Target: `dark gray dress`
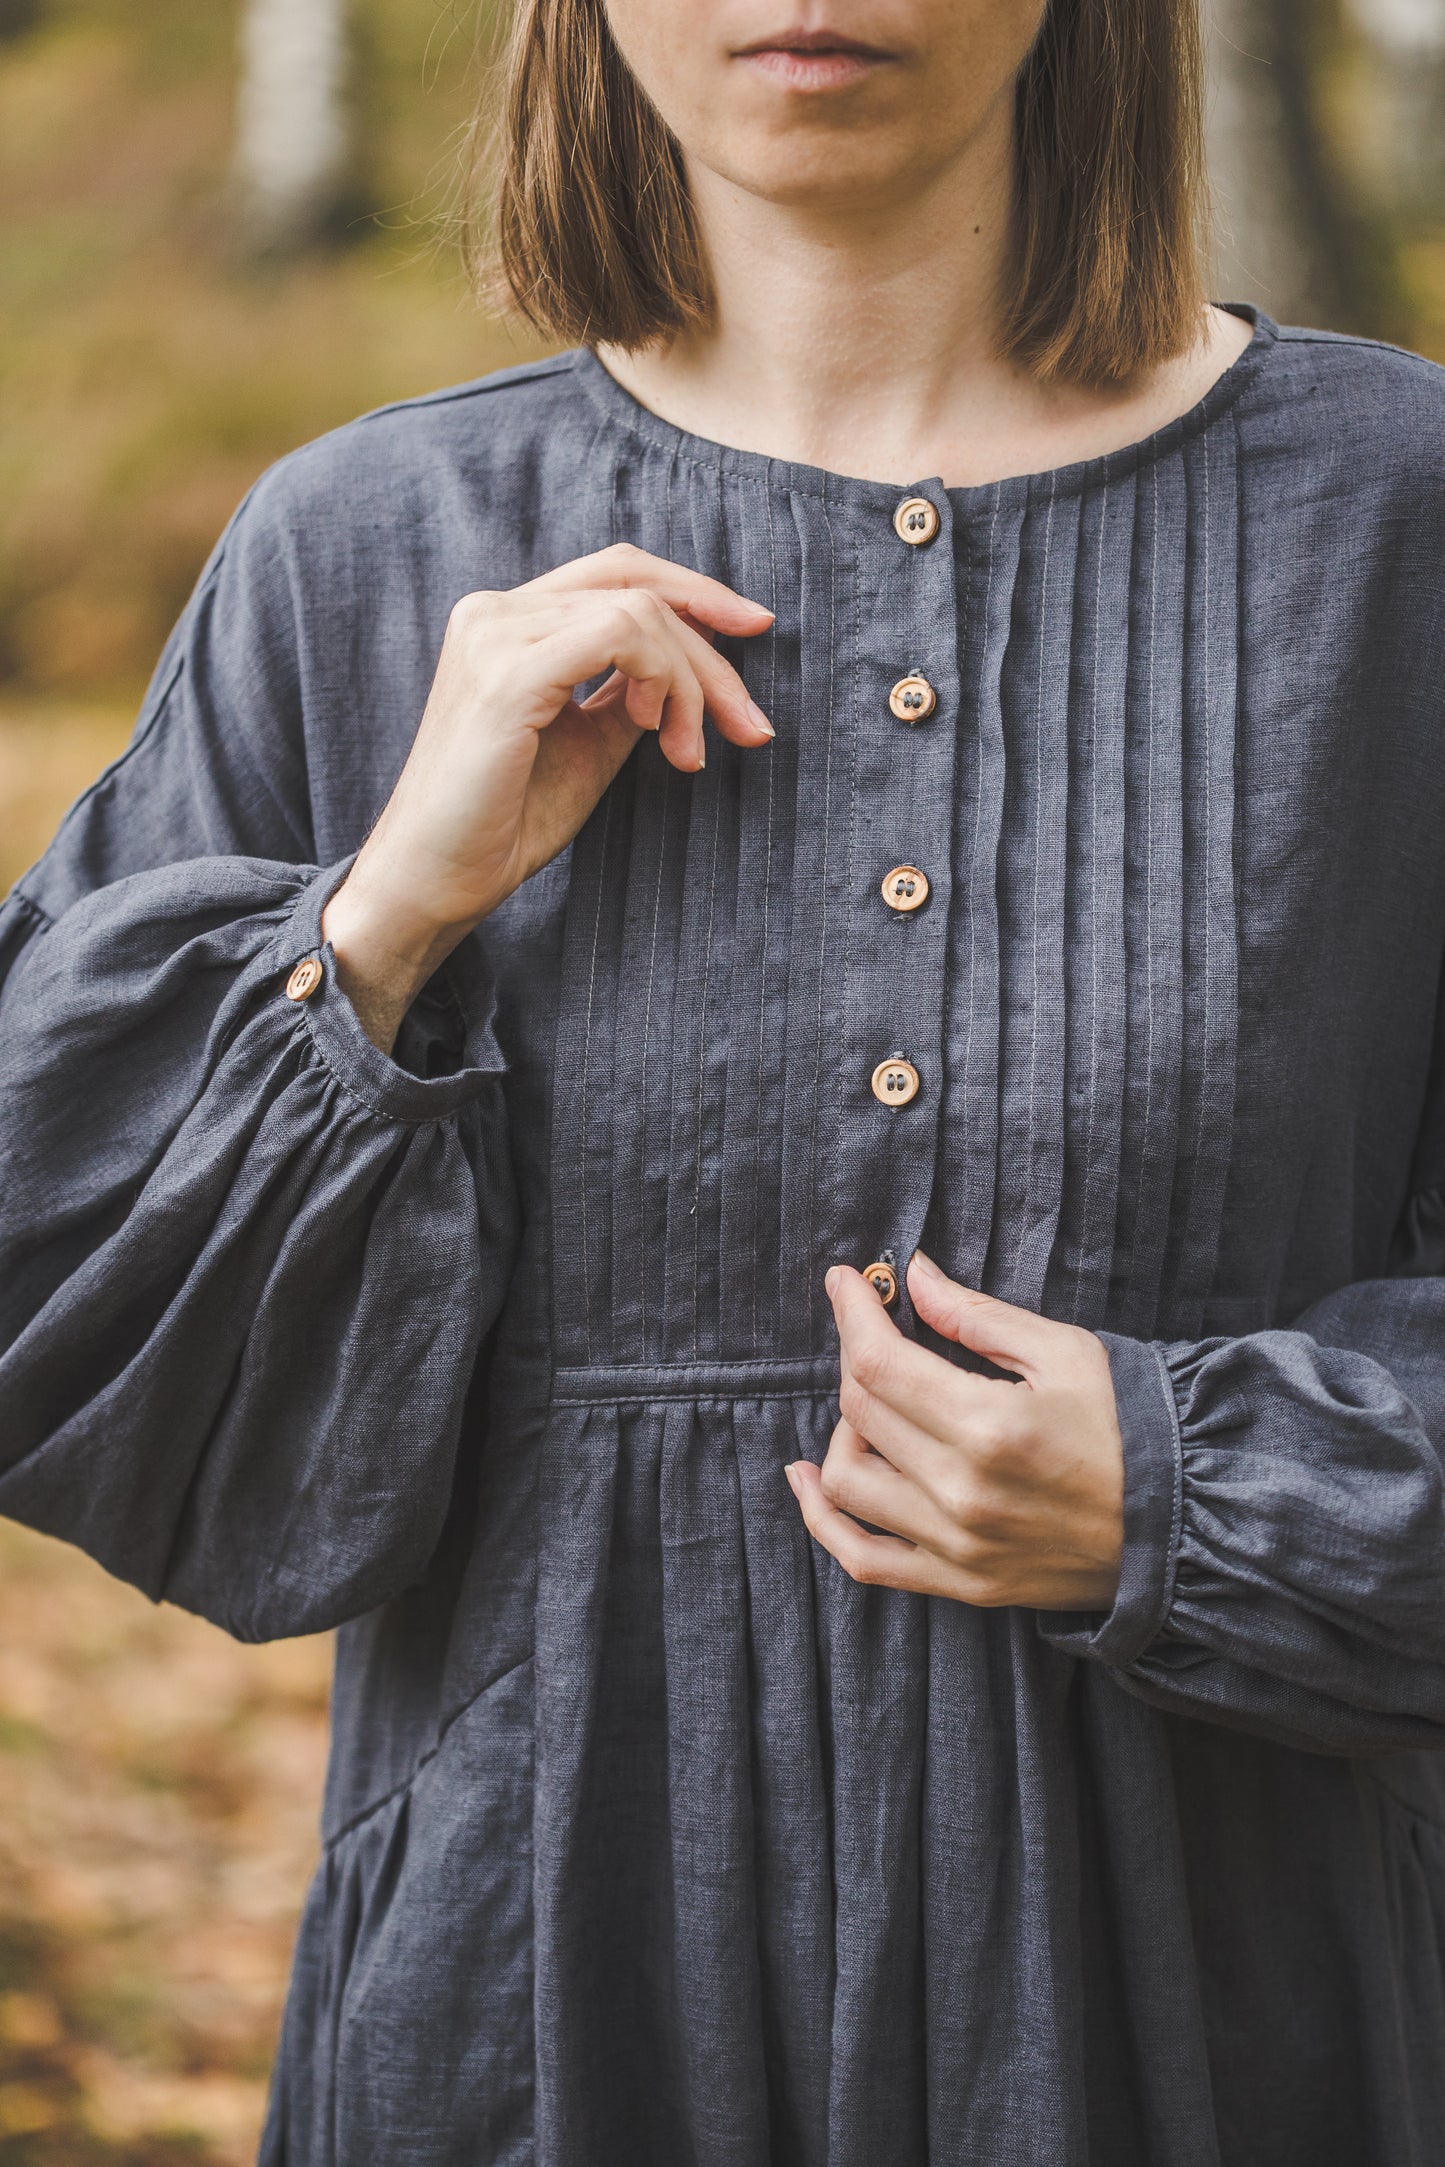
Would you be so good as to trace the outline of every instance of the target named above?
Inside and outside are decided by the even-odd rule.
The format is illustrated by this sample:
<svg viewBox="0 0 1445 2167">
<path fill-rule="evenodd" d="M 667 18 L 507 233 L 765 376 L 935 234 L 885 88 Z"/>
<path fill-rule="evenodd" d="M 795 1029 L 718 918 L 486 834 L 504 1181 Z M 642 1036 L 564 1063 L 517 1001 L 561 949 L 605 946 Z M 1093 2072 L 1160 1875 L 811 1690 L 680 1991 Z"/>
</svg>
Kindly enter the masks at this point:
<svg viewBox="0 0 1445 2167">
<path fill-rule="evenodd" d="M 651 418 L 588 356 L 569 355 L 372 416 L 283 462 L 237 515 L 166 653 L 136 738 L 8 904 L 0 1089 L 0 1507 L 246 1638 L 341 1627 L 324 1862 L 305 1913 L 264 2158 L 275 2167 L 1437 2167 L 1445 2151 L 1445 1179 L 1445 374 L 1409 355 L 1258 322 L 1250 349 L 1192 413 L 1133 450 L 1048 474 L 955 491 L 924 481 L 942 531 L 915 549 L 893 531 L 900 491 L 720 448 Z M 778 611 L 742 661 L 778 741 L 680 776 L 645 741 L 569 853 L 516 893 L 438 978 L 391 1062 L 370 1046 L 331 978 L 303 1005 L 281 989 L 405 757 L 453 600 L 514 582 L 617 537 L 708 570 Z M 782 1466 L 827 1448 L 837 1372 L 823 1270 L 923 1243 L 958 1278 L 1108 1334 L 1129 1468 L 1124 1582 L 1107 1617 L 992 1612 L 855 1586 L 805 1535 Z M 923 1077 L 912 1105 L 880 1106 L 868 1079 L 898 1049 Z M 895 722 L 887 692 L 911 668 L 938 690 L 931 720 Z M 900 862 L 927 872 L 928 907 L 895 916 L 879 883 Z"/>
</svg>

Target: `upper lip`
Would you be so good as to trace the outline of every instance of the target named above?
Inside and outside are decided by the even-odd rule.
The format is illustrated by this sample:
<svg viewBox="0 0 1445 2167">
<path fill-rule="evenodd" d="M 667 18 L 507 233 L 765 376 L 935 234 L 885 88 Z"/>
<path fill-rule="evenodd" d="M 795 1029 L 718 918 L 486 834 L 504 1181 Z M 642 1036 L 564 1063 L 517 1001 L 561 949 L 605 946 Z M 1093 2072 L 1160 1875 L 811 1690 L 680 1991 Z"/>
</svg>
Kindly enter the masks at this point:
<svg viewBox="0 0 1445 2167">
<path fill-rule="evenodd" d="M 853 53 L 866 57 L 886 57 L 884 51 L 861 40 L 827 29 L 794 28 L 763 36 L 738 49 L 743 54 L 776 51 Z"/>
</svg>

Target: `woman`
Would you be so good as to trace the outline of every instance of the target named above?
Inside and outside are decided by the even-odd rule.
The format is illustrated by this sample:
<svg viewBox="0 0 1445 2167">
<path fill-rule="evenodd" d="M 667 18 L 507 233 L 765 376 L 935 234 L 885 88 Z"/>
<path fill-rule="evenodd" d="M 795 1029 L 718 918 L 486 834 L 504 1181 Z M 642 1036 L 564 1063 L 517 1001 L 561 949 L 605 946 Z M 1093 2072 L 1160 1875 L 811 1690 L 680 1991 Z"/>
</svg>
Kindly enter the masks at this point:
<svg viewBox="0 0 1445 2167">
<path fill-rule="evenodd" d="M 1192 0 L 829 0 L 789 27 L 771 0 L 532 0 L 515 31 L 500 235 L 517 298 L 577 351 L 373 416 L 282 463 L 238 513 L 162 662 L 138 735 L 7 905 L 1 1507 L 247 1638 L 341 1626 L 324 1860 L 304 1918 L 264 2154 L 271 2164 L 1049 2167 L 1428 2162 L 1445 2149 L 1445 1204 L 1445 1067 L 1435 1018 L 1445 936 L 1441 374 L 1415 358 L 1204 306 L 1192 244 L 1200 114 Z"/>
</svg>

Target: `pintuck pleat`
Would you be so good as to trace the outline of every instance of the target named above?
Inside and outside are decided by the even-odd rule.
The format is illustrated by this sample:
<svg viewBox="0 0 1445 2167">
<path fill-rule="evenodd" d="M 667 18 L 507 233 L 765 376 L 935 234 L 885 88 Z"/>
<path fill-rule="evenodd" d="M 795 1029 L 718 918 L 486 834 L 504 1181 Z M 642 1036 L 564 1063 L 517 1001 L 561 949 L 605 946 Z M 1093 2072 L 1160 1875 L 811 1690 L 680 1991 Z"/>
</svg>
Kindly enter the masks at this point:
<svg viewBox="0 0 1445 2167">
<path fill-rule="evenodd" d="M 1124 880 L 1125 968 L 1131 1051 L 1124 1094 L 1121 1174 L 1111 1308 L 1121 1330 L 1146 1335 L 1157 1303 L 1178 1130 L 1184 994 L 1182 982 L 1182 839 L 1180 791 L 1184 562 L 1174 539 L 1182 528 L 1182 472 L 1178 460 L 1154 462 L 1136 483 L 1134 598 L 1130 639 L 1134 660 L 1126 690 Z"/>
<path fill-rule="evenodd" d="M 1165 1279 L 1168 1314 L 1157 1326 L 1184 1339 L 1202 1334 L 1218 1260 L 1234 1118 L 1239 1025 L 1235 845 L 1238 671 L 1240 635 L 1238 438 L 1231 420 L 1189 444 L 1184 451 L 1190 503 L 1186 637 L 1188 658 L 1183 733 L 1186 894 L 1184 958 L 1186 983 L 1191 990 L 1182 1085 L 1182 1131 Z"/>
<path fill-rule="evenodd" d="M 1069 787 L 1070 661 L 1078 499 L 1058 499 L 1050 485 L 1030 507 L 1003 671 L 1001 699 L 1005 772 L 1005 819 L 998 885 L 1001 966 L 1000 1119 L 993 1233 L 985 1269 L 990 1290 L 1022 1306 L 1038 1308 L 1060 1210 L 1064 1141 L 1064 957 Z"/>
<path fill-rule="evenodd" d="M 1069 935 L 1065 964 L 1066 1040 L 1066 1166 L 1058 1238 L 1043 1305 L 1077 1323 L 1096 1325 L 1107 1315 L 1113 1262 L 1129 1026 L 1125 964 L 1124 882 L 1126 687 L 1130 661 L 1129 583 L 1118 578 L 1118 567 L 1132 560 L 1136 498 L 1134 486 L 1114 486 L 1084 499 L 1074 589 L 1067 912 Z"/>
<path fill-rule="evenodd" d="M 785 1300 L 780 1352 L 802 1354 L 819 1345 L 826 1307 L 817 1260 L 838 1244 L 840 1226 L 837 1156 L 838 1013 L 845 957 L 849 863 L 848 830 L 840 816 L 852 793 L 858 723 L 850 635 L 856 573 L 839 555 L 845 535 L 825 499 L 795 492 L 789 496 L 791 539 L 786 561 L 796 566 L 802 607 L 797 654 L 785 642 L 778 683 L 796 685 L 794 714 L 778 725 L 792 740 L 793 896 L 785 1030 L 782 1153 Z M 827 658 L 816 676 L 803 677 L 802 653 Z"/>
<path fill-rule="evenodd" d="M 959 567 L 960 741 L 952 851 L 957 872 L 945 978 L 945 1130 L 951 1145 L 953 1180 L 936 1188 L 933 1207 L 938 1255 L 969 1285 L 982 1286 L 994 1211 L 999 1139 L 1000 949 L 997 889 L 1006 774 L 1002 678 L 1022 543 L 1023 519 L 995 488 L 985 514 L 971 525 L 960 520 L 955 534 Z"/>
</svg>

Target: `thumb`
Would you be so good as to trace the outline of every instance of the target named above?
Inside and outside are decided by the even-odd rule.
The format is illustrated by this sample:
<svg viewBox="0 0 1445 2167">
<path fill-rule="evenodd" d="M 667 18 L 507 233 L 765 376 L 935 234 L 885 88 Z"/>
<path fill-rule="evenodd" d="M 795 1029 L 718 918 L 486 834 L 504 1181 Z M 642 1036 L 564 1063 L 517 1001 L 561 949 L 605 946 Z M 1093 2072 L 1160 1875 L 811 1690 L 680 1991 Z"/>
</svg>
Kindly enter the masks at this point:
<svg viewBox="0 0 1445 2167">
<path fill-rule="evenodd" d="M 1008 1370 L 1030 1379 L 1047 1363 L 1059 1327 L 1031 1312 L 953 1281 L 920 1250 L 915 1250 L 908 1267 L 908 1288 L 917 1313 L 933 1330 Z"/>
</svg>

